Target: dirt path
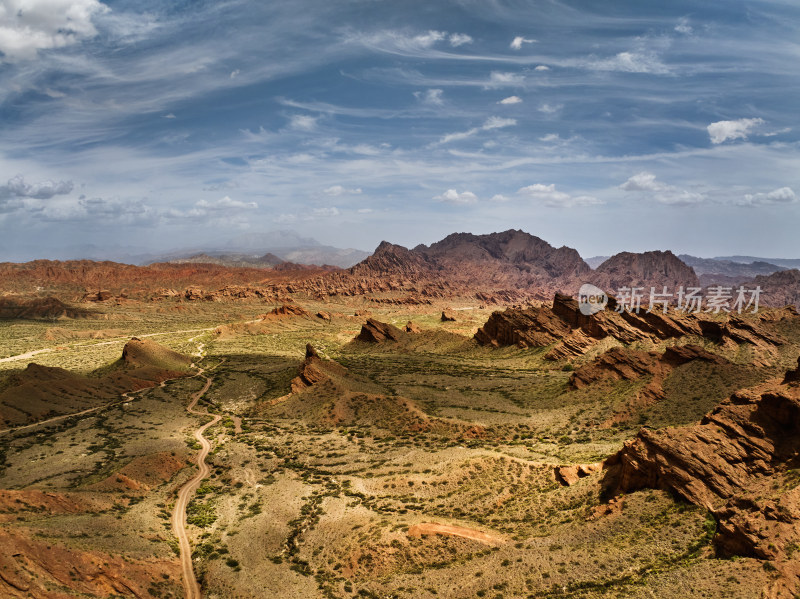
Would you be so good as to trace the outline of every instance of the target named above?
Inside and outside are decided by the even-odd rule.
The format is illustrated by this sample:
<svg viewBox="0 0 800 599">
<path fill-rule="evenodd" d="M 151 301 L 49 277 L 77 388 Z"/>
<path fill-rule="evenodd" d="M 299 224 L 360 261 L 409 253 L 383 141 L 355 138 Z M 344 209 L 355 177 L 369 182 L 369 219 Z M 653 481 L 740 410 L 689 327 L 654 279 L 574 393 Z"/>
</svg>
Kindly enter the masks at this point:
<svg viewBox="0 0 800 599">
<path fill-rule="evenodd" d="M 0 358 L 0 363 L 2 363 L 25 359 L 30 358 L 37 355 L 54 351 L 53 348 L 46 348 L 42 349 L 34 350 L 21 354 L 4 358 Z"/>
<path fill-rule="evenodd" d="M 195 439 L 200 443 L 201 447 L 195 462 L 198 467 L 198 472 L 180 488 L 172 516 L 172 529 L 179 542 L 181 563 L 183 574 L 183 583 L 186 599 L 198 599 L 202 597 L 200 586 L 195 576 L 193 569 L 190 545 L 186 528 L 187 524 L 186 511 L 189 502 L 202 481 L 210 472 L 210 468 L 205 461 L 207 456 L 211 449 L 211 444 L 203 435 L 206 429 L 220 421 L 221 415 L 214 415 L 212 420 L 198 428 L 194 434 Z M 213 381 L 213 377 L 206 377 L 206 382 L 202 389 L 193 395 L 187 410 L 191 415 L 208 416 L 208 412 L 195 410 L 196 404 L 210 387 Z M 197 376 L 204 376 L 202 369 Z"/>
<path fill-rule="evenodd" d="M 474 540 L 489 545 L 499 545 L 505 543 L 505 539 L 501 537 L 473 529 L 462 527 L 436 523 L 420 523 L 410 527 L 407 532 L 408 536 L 415 537 L 434 534 L 457 537 Z"/>
</svg>

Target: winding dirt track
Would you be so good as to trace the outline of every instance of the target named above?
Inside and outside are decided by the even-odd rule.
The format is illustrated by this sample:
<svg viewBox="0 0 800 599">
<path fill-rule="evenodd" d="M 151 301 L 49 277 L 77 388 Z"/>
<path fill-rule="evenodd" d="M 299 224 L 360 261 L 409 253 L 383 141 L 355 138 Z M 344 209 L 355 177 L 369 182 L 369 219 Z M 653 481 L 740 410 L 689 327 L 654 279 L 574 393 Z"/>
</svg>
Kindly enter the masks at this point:
<svg viewBox="0 0 800 599">
<path fill-rule="evenodd" d="M 198 472 L 180 488 L 172 517 L 172 529 L 179 542 L 181 563 L 183 574 L 183 583 L 186 599 L 202 599 L 201 590 L 194 573 L 191 554 L 191 549 L 186 528 L 187 523 L 186 512 L 189 501 L 205 477 L 210 473 L 210 469 L 205 460 L 211 449 L 211 444 L 203 435 L 204 431 L 221 420 L 221 415 L 214 415 L 212 420 L 196 430 L 194 434 L 195 439 L 201 444 L 201 449 L 196 458 Z M 210 414 L 193 409 L 197 403 L 210 387 L 213 381 L 213 377 L 205 377 L 206 382 L 203 388 L 192 396 L 192 400 L 186 410 L 191 414 L 205 416 Z M 204 376 L 202 369 L 197 376 Z"/>
</svg>

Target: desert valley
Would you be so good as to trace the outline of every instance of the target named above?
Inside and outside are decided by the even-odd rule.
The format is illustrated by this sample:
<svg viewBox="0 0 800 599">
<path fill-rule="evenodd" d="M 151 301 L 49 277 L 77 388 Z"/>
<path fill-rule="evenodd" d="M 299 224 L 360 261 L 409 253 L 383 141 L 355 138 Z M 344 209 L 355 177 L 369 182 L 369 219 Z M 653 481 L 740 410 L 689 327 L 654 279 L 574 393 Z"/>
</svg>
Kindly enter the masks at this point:
<svg viewBox="0 0 800 599">
<path fill-rule="evenodd" d="M 87 261 L 2 264 L 0 316 L 0 536 L 0 595 L 7 597 L 688 597 L 794 597 L 800 590 L 800 463 L 800 330 L 798 270 L 741 279 L 763 288 L 759 311 L 614 310 L 616 287 L 700 285 L 697 273 L 669 251 L 619 255 L 593 269 L 573 250 L 512 230 L 488 235 L 457 234 L 412 250 L 385 242 L 351 269 L 302 267 L 288 263 L 259 268 L 186 261 L 139 266 Z M 613 294 L 606 310 L 586 315 L 574 298 L 585 281 Z"/>
<path fill-rule="evenodd" d="M 567 0 L 0 0 L 0 599 L 800 599 L 800 126 L 800 3 L 796 0 L 671 0 L 667 2 Z"/>
</svg>

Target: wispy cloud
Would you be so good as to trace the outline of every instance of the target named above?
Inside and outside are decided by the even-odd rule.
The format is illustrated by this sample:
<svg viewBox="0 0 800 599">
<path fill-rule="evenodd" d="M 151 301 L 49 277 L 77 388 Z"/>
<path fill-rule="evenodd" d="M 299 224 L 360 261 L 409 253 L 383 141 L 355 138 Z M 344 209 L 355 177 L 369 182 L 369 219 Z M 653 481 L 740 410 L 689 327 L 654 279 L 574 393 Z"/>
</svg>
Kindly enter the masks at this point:
<svg viewBox="0 0 800 599">
<path fill-rule="evenodd" d="M 487 119 L 482 126 L 472 128 L 466 131 L 446 134 L 439 141 L 440 145 L 469 138 L 482 131 L 488 131 L 513 126 L 517 124 L 517 120 L 513 118 L 508 118 L 493 116 Z"/>
<path fill-rule="evenodd" d="M 362 188 L 346 188 L 340 185 L 335 185 L 325 189 L 323 193 L 327 195 L 336 197 L 346 195 L 357 195 L 362 193 Z"/>
<path fill-rule="evenodd" d="M 297 114 L 290 117 L 289 126 L 293 129 L 301 131 L 312 131 L 316 128 L 317 122 L 317 117 L 306 115 L 301 115 Z"/>
<path fill-rule="evenodd" d="M 504 98 L 504 99 L 498 101 L 499 104 L 508 105 L 517 104 L 522 102 L 521 98 L 515 95 Z"/>
<path fill-rule="evenodd" d="M 605 202 L 595 197 L 587 195 L 581 195 L 573 196 L 565 192 L 557 190 L 555 184 L 543 184 L 537 183 L 520 188 L 517 193 L 523 197 L 550 207 L 562 207 L 569 208 L 579 206 L 586 206 L 599 205 Z"/>
</svg>

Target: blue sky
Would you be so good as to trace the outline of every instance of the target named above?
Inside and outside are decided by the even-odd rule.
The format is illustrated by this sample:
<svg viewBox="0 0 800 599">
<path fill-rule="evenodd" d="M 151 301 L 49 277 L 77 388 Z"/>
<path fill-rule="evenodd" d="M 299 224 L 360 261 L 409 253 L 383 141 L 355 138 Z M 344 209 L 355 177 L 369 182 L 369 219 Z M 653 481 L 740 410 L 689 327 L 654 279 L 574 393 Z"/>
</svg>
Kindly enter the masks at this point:
<svg viewBox="0 0 800 599">
<path fill-rule="evenodd" d="M 0 0 L 0 259 L 58 255 L 61 248 L 90 243 L 100 246 L 161 249 L 208 245 L 246 233 L 288 228 L 334 245 L 372 249 L 383 239 L 409 246 L 432 242 L 454 231 L 488 232 L 520 227 L 557 245 L 574 246 L 585 256 L 662 248 L 705 256 L 728 254 L 799 257 L 796 231 L 800 220 L 800 5 L 795 0 L 702 2 L 464 0 L 431 2 L 366 0 L 314 1 L 153 2 L 81 0 Z"/>
</svg>

